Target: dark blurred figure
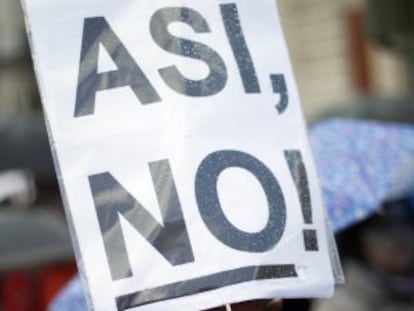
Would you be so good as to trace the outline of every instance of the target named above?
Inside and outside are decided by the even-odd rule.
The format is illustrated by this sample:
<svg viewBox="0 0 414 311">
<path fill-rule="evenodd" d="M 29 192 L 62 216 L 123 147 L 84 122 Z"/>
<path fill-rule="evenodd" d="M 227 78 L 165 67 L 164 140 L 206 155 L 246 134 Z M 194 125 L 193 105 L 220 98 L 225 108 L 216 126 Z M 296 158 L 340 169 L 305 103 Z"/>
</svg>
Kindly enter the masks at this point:
<svg viewBox="0 0 414 311">
<path fill-rule="evenodd" d="M 373 310 L 384 311 L 397 311 L 414 310 L 414 203 L 409 197 L 385 203 L 378 213 L 366 220 L 340 234 L 338 238 L 344 264 L 347 280 L 347 284 L 338 288 L 333 299 L 318 302 L 313 309 L 319 311 L 331 310 L 340 311 L 344 310 L 363 311 Z"/>
</svg>

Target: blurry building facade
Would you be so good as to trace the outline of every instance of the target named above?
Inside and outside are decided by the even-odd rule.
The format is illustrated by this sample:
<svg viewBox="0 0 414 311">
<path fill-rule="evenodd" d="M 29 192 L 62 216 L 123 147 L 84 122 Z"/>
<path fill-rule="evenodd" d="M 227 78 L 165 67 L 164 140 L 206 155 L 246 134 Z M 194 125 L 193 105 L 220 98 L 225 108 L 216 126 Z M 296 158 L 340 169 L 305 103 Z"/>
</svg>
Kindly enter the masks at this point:
<svg viewBox="0 0 414 311">
<path fill-rule="evenodd" d="M 40 102 L 31 62 L 26 35 L 23 16 L 19 1 L 13 0 L 0 0 L 0 122 L 6 121 L 19 116 L 30 114 L 40 109 Z"/>
<path fill-rule="evenodd" d="M 399 97 L 406 93 L 406 80 L 405 65 L 400 55 L 389 51 L 368 40 L 365 34 L 365 16 L 366 4 L 364 0 L 278 0 L 279 10 L 299 89 L 305 114 L 308 120 L 315 120 L 327 111 L 350 102 L 355 96 L 370 94 L 385 97 Z"/>
</svg>

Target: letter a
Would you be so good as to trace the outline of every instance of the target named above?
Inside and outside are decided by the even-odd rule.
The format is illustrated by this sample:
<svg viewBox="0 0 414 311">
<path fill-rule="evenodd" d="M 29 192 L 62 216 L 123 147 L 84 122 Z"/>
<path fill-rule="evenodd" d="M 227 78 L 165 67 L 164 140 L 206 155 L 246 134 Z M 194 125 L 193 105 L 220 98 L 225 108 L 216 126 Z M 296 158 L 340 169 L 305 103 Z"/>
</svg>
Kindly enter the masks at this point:
<svg viewBox="0 0 414 311">
<path fill-rule="evenodd" d="M 83 34 L 76 100 L 75 117 L 87 116 L 94 113 L 96 92 L 109 89 L 130 86 L 142 104 L 148 104 L 161 101 L 160 97 L 143 72 L 138 66 L 130 54 L 107 22 L 104 17 L 85 18 Z M 118 70 L 101 73 L 98 73 L 99 45 L 104 47 L 118 68 Z"/>
</svg>

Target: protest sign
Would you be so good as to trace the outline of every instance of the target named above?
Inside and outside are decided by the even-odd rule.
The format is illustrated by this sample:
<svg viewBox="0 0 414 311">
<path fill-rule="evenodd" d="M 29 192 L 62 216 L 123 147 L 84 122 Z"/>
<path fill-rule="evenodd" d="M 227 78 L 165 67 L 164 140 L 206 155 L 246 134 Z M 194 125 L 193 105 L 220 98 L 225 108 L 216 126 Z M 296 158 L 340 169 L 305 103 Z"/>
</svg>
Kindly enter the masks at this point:
<svg viewBox="0 0 414 311">
<path fill-rule="evenodd" d="M 196 310 L 251 299 L 281 297 L 322 297 L 332 294 L 334 281 L 330 260 L 325 217 L 295 83 L 274 0 L 197 1 L 193 0 L 165 0 L 143 1 L 119 0 L 24 0 L 33 53 L 51 140 L 81 274 L 88 289 L 90 306 L 95 310 Z"/>
</svg>

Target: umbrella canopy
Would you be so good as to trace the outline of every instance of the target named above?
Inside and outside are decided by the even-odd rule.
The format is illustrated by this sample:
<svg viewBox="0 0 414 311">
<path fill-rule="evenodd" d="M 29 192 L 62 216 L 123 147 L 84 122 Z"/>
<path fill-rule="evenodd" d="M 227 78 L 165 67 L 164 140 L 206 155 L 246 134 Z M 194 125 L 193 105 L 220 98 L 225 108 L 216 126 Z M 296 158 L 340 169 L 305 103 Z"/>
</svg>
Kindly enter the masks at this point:
<svg viewBox="0 0 414 311">
<path fill-rule="evenodd" d="M 78 276 L 68 283 L 68 284 L 61 292 L 52 303 L 49 308 L 49 311 L 86 311 L 88 310 L 85 296 L 85 292 L 79 276 Z"/>
<path fill-rule="evenodd" d="M 413 189 L 414 171 L 414 126 L 396 123 L 385 123 L 373 121 L 346 119 L 332 119 L 318 123 L 310 129 L 310 139 L 317 166 L 324 199 L 326 204 L 329 218 L 335 232 L 340 231 L 370 216 L 386 201 L 395 197 L 406 195 Z"/>
</svg>

